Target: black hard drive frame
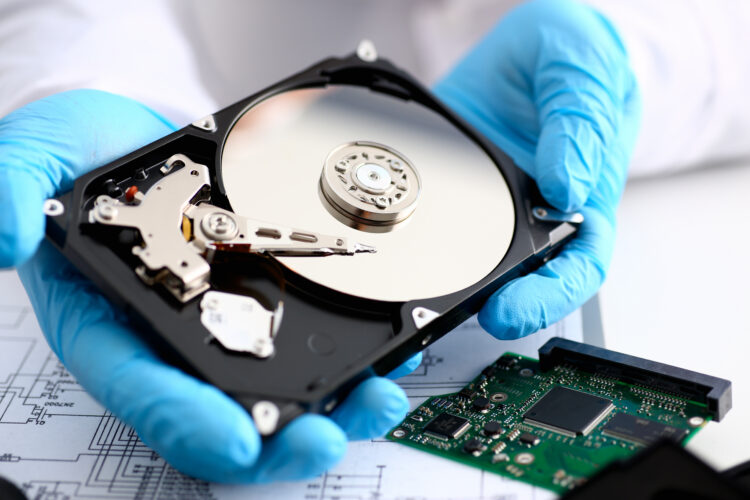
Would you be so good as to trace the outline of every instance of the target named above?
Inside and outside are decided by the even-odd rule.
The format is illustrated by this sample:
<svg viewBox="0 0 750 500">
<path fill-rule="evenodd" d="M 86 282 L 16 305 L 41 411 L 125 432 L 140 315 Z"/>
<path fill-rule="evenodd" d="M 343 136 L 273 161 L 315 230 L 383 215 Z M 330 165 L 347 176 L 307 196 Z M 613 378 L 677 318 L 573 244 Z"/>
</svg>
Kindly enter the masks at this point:
<svg viewBox="0 0 750 500">
<path fill-rule="evenodd" d="M 556 213 L 542 198 L 533 181 L 496 146 L 439 101 L 425 87 L 384 59 L 368 62 L 354 54 L 344 58 L 330 58 L 212 115 L 215 127 L 188 126 L 77 179 L 72 190 L 57 197 L 64 207 L 63 214 L 47 217 L 47 238 L 129 318 L 133 327 L 158 351 L 164 360 L 222 389 L 250 412 L 257 401 L 269 401 L 279 408 L 278 429 L 303 412 L 328 413 L 364 378 L 386 374 L 476 313 L 490 294 L 509 281 L 538 267 L 575 235 L 576 224 L 534 215 L 534 208 Z M 312 282 L 280 265 L 273 266 L 278 276 L 251 283 L 272 295 L 283 292 L 285 312 L 276 341 L 276 354 L 267 360 L 233 352 L 205 340 L 211 336 L 200 320 L 199 296 L 183 304 L 159 288 L 146 285 L 134 272 L 133 266 L 114 249 L 113 236 L 92 233 L 87 214 L 97 196 L 105 193 L 117 199 L 131 183 L 146 191 L 156 174 L 140 180 L 136 171 L 154 172 L 173 154 L 184 154 L 193 161 L 208 166 L 212 182 L 211 203 L 231 211 L 222 181 L 221 168 L 222 145 L 235 122 L 245 111 L 268 98 L 290 90 L 325 87 L 329 85 L 352 85 L 419 103 L 443 116 L 483 149 L 492 158 L 508 184 L 515 207 L 515 231 L 507 254 L 490 274 L 466 289 L 444 296 L 405 302 L 383 302 L 347 295 Z M 217 265 L 211 286 L 235 292 L 247 286 L 242 277 L 257 274 L 259 260 L 274 261 L 271 257 L 248 258 L 241 261 Z M 420 328 L 415 323 L 414 308 L 425 308 L 439 315 Z M 315 335 L 325 337 L 330 347 L 323 353 L 310 347 Z M 471 257 L 471 249 L 456 251 L 454 266 Z"/>
</svg>

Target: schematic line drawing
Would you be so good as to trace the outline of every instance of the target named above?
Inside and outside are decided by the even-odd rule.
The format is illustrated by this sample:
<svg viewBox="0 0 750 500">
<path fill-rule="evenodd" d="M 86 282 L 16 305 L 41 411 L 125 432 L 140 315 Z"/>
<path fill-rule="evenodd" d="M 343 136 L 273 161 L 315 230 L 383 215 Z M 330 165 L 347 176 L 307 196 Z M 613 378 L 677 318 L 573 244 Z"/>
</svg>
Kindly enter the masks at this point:
<svg viewBox="0 0 750 500">
<path fill-rule="evenodd" d="M 527 498 L 542 500 L 554 498 L 549 492 L 474 469 L 454 464 L 380 438 L 350 443 L 347 455 L 342 463 L 313 480 L 244 486 L 211 483 L 183 475 L 140 440 L 136 432 L 105 409 L 83 389 L 50 349 L 40 331 L 28 303 L 19 305 L 18 297 L 24 293 L 15 273 L 4 271 L 0 273 L 0 376 L 0 475 L 16 483 L 31 500 L 174 500 L 238 500 L 248 498 L 263 500 L 519 500 Z M 474 317 L 424 351 L 422 364 L 414 373 L 399 380 L 413 406 L 430 396 L 459 390 L 490 360 L 509 349 L 481 331 Z M 537 340 L 540 345 L 553 334 L 566 333 L 561 324 L 551 329 Z M 431 470 L 429 479 L 414 473 L 418 470 Z M 535 348 L 529 345 L 528 352 L 533 354 Z"/>
</svg>

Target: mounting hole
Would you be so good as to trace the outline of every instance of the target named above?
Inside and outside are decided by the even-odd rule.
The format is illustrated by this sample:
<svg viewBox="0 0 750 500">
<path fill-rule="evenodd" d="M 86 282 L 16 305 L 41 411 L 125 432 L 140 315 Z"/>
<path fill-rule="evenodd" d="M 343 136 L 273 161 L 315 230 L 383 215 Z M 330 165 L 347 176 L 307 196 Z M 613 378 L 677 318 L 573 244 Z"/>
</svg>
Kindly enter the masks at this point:
<svg viewBox="0 0 750 500">
<path fill-rule="evenodd" d="M 402 438 L 406 436 L 408 434 L 407 433 L 404 429 L 400 428 L 396 428 L 392 433 L 392 436 L 396 438 Z"/>
<path fill-rule="evenodd" d="M 507 400 L 509 396 L 505 393 L 500 392 L 498 393 L 494 393 L 490 396 L 490 400 L 494 402 L 503 402 Z"/>
<path fill-rule="evenodd" d="M 198 176 L 199 174 L 200 173 L 196 170 L 192 170 L 190 173 L 191 176 Z"/>
<path fill-rule="evenodd" d="M 692 416 L 688 421 L 688 425 L 691 427 L 700 427 L 705 421 L 705 419 L 699 416 Z"/>
<path fill-rule="evenodd" d="M 64 213 L 64 207 L 62 203 L 58 200 L 54 199 L 45 200 L 43 207 L 43 213 L 48 216 L 52 216 L 53 217 L 61 215 Z"/>
<path fill-rule="evenodd" d="M 522 465 L 528 465 L 534 462 L 535 458 L 531 453 L 523 452 L 525 453 L 519 453 L 519 454 L 515 456 L 514 460 L 517 464 Z"/>
</svg>

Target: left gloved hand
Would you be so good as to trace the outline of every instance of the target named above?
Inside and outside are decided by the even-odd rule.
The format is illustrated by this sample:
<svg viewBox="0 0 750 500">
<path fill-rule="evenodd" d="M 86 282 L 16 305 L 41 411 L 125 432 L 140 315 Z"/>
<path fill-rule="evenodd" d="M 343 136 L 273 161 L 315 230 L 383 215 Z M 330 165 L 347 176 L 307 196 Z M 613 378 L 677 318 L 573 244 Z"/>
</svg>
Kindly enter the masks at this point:
<svg viewBox="0 0 750 500">
<path fill-rule="evenodd" d="M 247 412 L 220 390 L 162 362 L 129 325 L 123 316 L 47 242 L 40 243 L 44 234 L 43 200 L 70 188 L 76 177 L 173 131 L 172 125 L 151 110 L 132 100 L 100 91 L 80 90 L 54 95 L 27 105 L 0 120 L 0 267 L 19 264 L 33 254 L 18 270 L 49 345 L 85 389 L 120 418 L 135 428 L 141 438 L 180 471 L 216 482 L 264 482 L 314 477 L 337 463 L 345 453 L 347 439 L 365 439 L 380 435 L 405 417 L 409 405 L 401 388 L 386 378 L 373 377 L 361 383 L 330 416 L 304 414 L 269 439 L 262 442 Z M 395 372 L 393 377 L 408 373 L 420 363 L 418 355 Z"/>
<path fill-rule="evenodd" d="M 535 272 L 506 284 L 489 299 L 479 314 L 479 321 L 487 331 L 501 339 L 512 339 L 527 335 L 558 321 L 584 303 L 601 286 L 610 262 L 614 243 L 615 211 L 621 195 L 640 120 L 640 101 L 635 78 L 630 68 L 625 48 L 614 27 L 603 16 L 587 6 L 568 0 L 537 0 L 522 5 L 510 12 L 497 26 L 435 89 L 438 96 L 512 157 L 516 164 L 536 180 L 542 194 L 551 205 L 562 211 L 581 211 L 586 218 L 574 240 L 555 258 Z"/>
</svg>

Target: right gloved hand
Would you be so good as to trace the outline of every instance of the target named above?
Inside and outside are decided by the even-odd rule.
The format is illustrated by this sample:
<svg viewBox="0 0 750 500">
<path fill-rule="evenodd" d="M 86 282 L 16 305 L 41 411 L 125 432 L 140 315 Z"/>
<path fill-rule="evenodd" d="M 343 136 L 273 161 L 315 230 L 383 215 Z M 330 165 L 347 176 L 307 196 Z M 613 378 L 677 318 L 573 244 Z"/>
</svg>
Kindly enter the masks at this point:
<svg viewBox="0 0 750 500">
<path fill-rule="evenodd" d="M 512 10 L 457 66 L 435 89 L 438 96 L 513 158 L 516 164 L 535 180 L 546 200 L 559 211 L 581 211 L 585 219 L 574 239 L 554 258 L 534 272 L 509 282 L 489 298 L 479 314 L 479 321 L 488 332 L 501 339 L 512 339 L 528 335 L 559 320 L 582 305 L 602 284 L 610 262 L 614 245 L 615 213 L 627 176 L 627 168 L 640 123 L 640 95 L 624 46 L 613 25 L 602 15 L 587 5 L 568 0 L 535 0 L 523 4 Z"/>
<path fill-rule="evenodd" d="M 381 435 L 405 416 L 409 406 L 403 391 L 389 379 L 374 377 L 362 382 L 330 416 L 302 415 L 263 444 L 247 412 L 221 391 L 162 362 L 127 324 L 122 313 L 109 304 L 49 243 L 42 243 L 45 222 L 42 210 L 44 200 L 72 187 L 74 178 L 173 131 L 173 127 L 157 114 L 135 101 L 99 91 L 81 90 L 59 94 L 31 103 L 0 120 L 0 268 L 23 263 L 18 270 L 49 345 L 84 388 L 116 415 L 135 428 L 141 438 L 180 471 L 208 480 L 227 482 L 264 482 L 312 477 L 335 465 L 345 454 L 347 439 L 364 439 Z M 394 376 L 404 375 L 419 365 L 419 354 L 394 372 Z"/>
</svg>

